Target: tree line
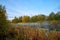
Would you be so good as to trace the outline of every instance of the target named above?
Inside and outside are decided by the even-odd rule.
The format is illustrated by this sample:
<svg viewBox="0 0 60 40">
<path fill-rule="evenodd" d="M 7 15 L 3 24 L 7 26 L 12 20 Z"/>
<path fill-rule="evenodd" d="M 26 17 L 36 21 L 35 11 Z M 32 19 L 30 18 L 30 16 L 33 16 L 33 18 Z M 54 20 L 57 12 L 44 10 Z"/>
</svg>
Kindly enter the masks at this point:
<svg viewBox="0 0 60 40">
<path fill-rule="evenodd" d="M 59 11 L 56 13 L 52 12 L 48 15 L 50 16 L 42 15 L 44 14 L 40 15 L 37 15 L 29 17 L 31 16 L 25 16 L 15 17 L 13 20 L 12 18 L 12 23 L 28 23 L 37 22 L 41 22 L 39 23 L 46 21 L 59 21 L 60 19 L 60 11 Z"/>
</svg>

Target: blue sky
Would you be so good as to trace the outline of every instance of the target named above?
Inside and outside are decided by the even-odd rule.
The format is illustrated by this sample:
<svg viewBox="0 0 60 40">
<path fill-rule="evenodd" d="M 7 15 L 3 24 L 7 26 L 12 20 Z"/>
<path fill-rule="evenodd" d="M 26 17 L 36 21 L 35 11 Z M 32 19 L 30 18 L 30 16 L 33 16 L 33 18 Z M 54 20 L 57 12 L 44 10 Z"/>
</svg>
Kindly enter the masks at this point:
<svg viewBox="0 0 60 40">
<path fill-rule="evenodd" d="M 17 17 L 26 15 L 30 16 L 42 14 L 47 15 L 51 14 L 49 13 L 52 12 L 52 11 L 56 13 L 56 12 L 60 11 L 60 0 L 0 0 L 0 4 L 5 5 L 7 11 L 8 19 L 11 19 L 15 17 L 16 16 Z"/>
</svg>

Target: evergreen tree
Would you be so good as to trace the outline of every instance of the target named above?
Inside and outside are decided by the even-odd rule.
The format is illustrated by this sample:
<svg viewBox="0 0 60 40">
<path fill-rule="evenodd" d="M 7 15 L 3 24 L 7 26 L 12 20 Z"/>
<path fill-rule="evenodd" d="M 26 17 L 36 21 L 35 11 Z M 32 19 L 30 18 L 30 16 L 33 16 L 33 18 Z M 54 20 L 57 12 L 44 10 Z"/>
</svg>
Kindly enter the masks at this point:
<svg viewBox="0 0 60 40">
<path fill-rule="evenodd" d="M 6 15 L 6 11 L 5 6 L 0 5 L 0 32 L 4 32 L 5 28 L 6 30 L 7 24 Z"/>
<path fill-rule="evenodd" d="M 7 19 L 5 6 L 0 5 L 0 40 L 5 40 L 6 38 L 6 30 L 8 27 Z"/>
</svg>

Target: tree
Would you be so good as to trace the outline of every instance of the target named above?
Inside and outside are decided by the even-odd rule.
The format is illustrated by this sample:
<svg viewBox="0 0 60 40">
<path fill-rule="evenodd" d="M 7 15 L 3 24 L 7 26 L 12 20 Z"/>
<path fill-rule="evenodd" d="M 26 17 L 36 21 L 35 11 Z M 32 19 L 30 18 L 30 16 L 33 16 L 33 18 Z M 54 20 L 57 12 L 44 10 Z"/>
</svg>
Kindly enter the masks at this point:
<svg viewBox="0 0 60 40">
<path fill-rule="evenodd" d="M 19 21 L 17 17 L 15 17 L 12 21 L 12 23 L 18 23 Z"/>
<path fill-rule="evenodd" d="M 4 32 L 4 30 L 6 29 L 8 22 L 7 24 L 7 19 L 5 6 L 0 5 L 0 32 Z"/>
<path fill-rule="evenodd" d="M 19 19 L 19 22 L 22 22 L 22 17 L 19 17 L 18 21 Z"/>
<path fill-rule="evenodd" d="M 28 16 L 23 16 L 22 18 L 22 22 L 29 22 L 30 21 L 30 17 Z"/>
<path fill-rule="evenodd" d="M 30 20 L 32 21 L 30 22 L 37 22 L 37 16 L 32 16 Z"/>
<path fill-rule="evenodd" d="M 46 18 L 45 15 L 39 15 L 37 16 L 38 22 L 42 22 L 45 21 Z"/>
<path fill-rule="evenodd" d="M 56 15 L 56 20 L 60 20 L 60 12 L 57 12 Z"/>
<path fill-rule="evenodd" d="M 48 18 L 49 21 L 55 20 L 55 13 L 53 12 L 51 12 Z"/>
<path fill-rule="evenodd" d="M 0 40 L 5 40 L 6 36 L 5 38 L 6 30 L 8 28 L 8 24 L 7 19 L 5 6 L 0 5 Z"/>
</svg>

